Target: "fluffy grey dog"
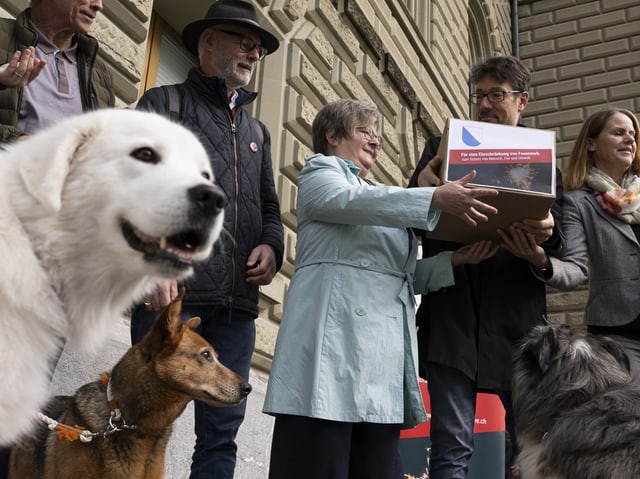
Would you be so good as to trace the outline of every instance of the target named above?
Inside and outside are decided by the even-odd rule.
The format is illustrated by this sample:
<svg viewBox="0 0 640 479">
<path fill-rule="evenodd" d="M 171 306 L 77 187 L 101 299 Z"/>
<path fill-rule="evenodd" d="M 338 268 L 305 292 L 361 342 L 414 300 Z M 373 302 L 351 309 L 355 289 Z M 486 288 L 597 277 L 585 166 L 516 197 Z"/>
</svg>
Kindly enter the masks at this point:
<svg viewBox="0 0 640 479">
<path fill-rule="evenodd" d="M 518 460 L 523 479 L 621 479 L 640 478 L 640 388 L 631 382 L 628 358 L 619 345 L 611 339 L 574 330 L 567 326 L 537 326 L 525 339 L 514 357 L 513 400 L 517 431 L 521 452 Z"/>
</svg>

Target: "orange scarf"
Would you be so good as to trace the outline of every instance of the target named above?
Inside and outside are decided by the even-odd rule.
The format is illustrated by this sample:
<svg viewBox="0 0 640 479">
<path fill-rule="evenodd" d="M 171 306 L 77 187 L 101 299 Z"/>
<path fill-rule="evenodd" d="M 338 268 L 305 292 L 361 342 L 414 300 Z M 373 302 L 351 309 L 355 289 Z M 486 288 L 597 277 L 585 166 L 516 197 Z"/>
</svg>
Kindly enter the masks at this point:
<svg viewBox="0 0 640 479">
<path fill-rule="evenodd" d="M 629 224 L 640 224 L 640 178 L 634 174 L 630 173 L 623 178 L 622 185 L 615 183 L 611 177 L 601 170 L 595 167 L 591 167 L 586 179 L 586 184 L 594 190 L 596 199 L 603 210 Z"/>
</svg>

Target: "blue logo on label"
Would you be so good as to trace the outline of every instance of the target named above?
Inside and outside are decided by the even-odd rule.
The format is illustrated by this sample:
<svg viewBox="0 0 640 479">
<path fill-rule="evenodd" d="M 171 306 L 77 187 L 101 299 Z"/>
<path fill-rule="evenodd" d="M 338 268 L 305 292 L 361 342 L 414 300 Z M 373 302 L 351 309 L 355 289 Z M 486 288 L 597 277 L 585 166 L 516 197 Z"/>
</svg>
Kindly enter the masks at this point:
<svg viewBox="0 0 640 479">
<path fill-rule="evenodd" d="M 482 136 L 482 132 L 480 128 L 469 128 L 462 126 L 462 140 L 465 145 L 473 147 L 480 145 Z"/>
</svg>

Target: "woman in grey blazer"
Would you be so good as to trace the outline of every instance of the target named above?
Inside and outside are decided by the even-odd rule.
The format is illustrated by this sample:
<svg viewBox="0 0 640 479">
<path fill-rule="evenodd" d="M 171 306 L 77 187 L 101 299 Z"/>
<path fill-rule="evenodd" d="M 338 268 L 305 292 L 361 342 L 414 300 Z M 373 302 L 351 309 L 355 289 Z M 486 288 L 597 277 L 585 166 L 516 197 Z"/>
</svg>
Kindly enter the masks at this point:
<svg viewBox="0 0 640 479">
<path fill-rule="evenodd" d="M 566 247 L 560 258 L 549 257 L 520 231 L 509 245 L 515 252 L 530 255 L 530 262 L 538 268 L 536 274 L 548 284 L 562 290 L 570 290 L 589 279 L 589 294 L 585 312 L 585 321 L 590 332 L 614 337 L 622 344 L 630 358 L 633 378 L 640 383 L 640 153 L 637 148 L 640 137 L 639 122 L 632 112 L 617 108 L 608 108 L 596 112 L 587 118 L 576 140 L 570 156 L 565 178 L 562 228 L 566 238 Z"/>
<path fill-rule="evenodd" d="M 377 184 L 364 179 L 378 158 L 382 141 L 377 135 L 381 115 L 375 108 L 353 100 L 339 100 L 322 107 L 312 125 L 314 155 L 310 156 L 298 176 L 296 268 L 287 293 L 263 410 L 276 417 L 271 451 L 270 478 L 353 479 L 363 478 L 398 479 L 402 477 L 398 451 L 399 432 L 403 424 L 410 427 L 427 419 L 418 388 L 414 294 L 422 290 L 433 290 L 453 284 L 452 265 L 480 261 L 496 252 L 488 242 L 466 246 L 454 253 L 445 252 L 417 263 L 417 244 L 411 228 L 430 229 L 436 226 L 441 209 L 472 222 L 495 210 L 477 199 L 496 190 L 464 188 L 470 177 L 435 188 L 407 188 Z"/>
</svg>

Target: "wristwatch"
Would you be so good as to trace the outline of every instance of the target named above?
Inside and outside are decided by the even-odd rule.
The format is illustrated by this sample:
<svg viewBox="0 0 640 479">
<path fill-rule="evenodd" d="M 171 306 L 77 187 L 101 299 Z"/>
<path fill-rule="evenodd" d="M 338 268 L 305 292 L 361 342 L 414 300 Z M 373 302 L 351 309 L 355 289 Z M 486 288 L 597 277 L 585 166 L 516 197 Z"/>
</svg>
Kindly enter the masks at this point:
<svg viewBox="0 0 640 479">
<path fill-rule="evenodd" d="M 547 279 L 551 277 L 553 271 L 551 266 L 547 267 L 541 268 L 538 268 L 538 270 L 545 279 Z"/>
</svg>

